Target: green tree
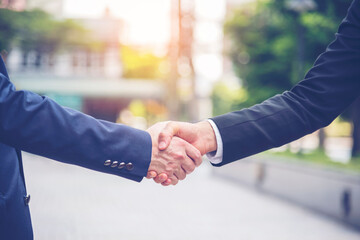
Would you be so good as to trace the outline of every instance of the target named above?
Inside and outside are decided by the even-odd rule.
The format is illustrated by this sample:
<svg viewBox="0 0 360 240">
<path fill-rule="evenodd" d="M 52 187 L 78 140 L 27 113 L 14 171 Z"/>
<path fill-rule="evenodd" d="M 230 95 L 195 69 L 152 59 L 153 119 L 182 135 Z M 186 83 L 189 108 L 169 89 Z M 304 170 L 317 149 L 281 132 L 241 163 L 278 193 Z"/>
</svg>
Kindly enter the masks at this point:
<svg viewBox="0 0 360 240">
<path fill-rule="evenodd" d="M 217 116 L 218 115 L 225 114 L 225 113 L 233 111 L 237 109 L 237 105 L 238 103 L 246 101 L 248 97 L 247 92 L 243 89 L 245 88 L 241 88 L 238 86 L 232 86 L 228 84 L 222 83 L 224 82 L 220 82 L 215 85 L 212 93 L 213 115 Z"/>
<path fill-rule="evenodd" d="M 260 102 L 274 95 L 289 89 L 303 77 L 305 73 L 312 65 L 316 58 L 326 47 L 333 38 L 336 31 L 352 0 L 316 0 L 316 9 L 308 12 L 298 13 L 288 9 L 287 0 L 259 0 L 235 11 L 225 24 L 225 32 L 232 41 L 230 55 L 234 64 L 234 68 L 249 96 L 246 101 L 238 104 L 238 108 L 247 107 Z M 354 142 L 360 142 L 360 134 L 354 133 Z M 360 145 L 358 150 L 353 150 L 354 155 L 360 154 Z M 302 51 L 299 51 L 299 44 L 304 44 Z M 355 109 L 360 109 L 360 105 L 354 105 Z M 301 59 L 303 67 L 298 68 Z M 352 118 L 360 118 L 356 113 Z"/>
<path fill-rule="evenodd" d="M 47 13 L 41 10 L 37 9 L 19 12 L 6 9 L 0 9 L 0 51 L 5 50 L 9 53 L 14 45 L 19 46 L 24 56 L 24 64 L 26 64 L 27 54 L 32 51 L 36 51 L 36 65 L 40 65 L 43 54 L 47 54 L 51 57 L 57 52 L 62 49 L 71 47 L 82 48 L 86 50 L 101 50 L 103 46 L 91 38 L 89 31 L 79 24 L 71 20 L 57 20 Z"/>
<path fill-rule="evenodd" d="M 36 65 L 40 65 L 42 55 L 47 53 L 50 57 L 63 48 L 68 47 L 78 47 L 90 48 L 92 43 L 87 30 L 77 23 L 71 20 L 61 20 L 63 21 L 56 20 L 50 15 L 44 11 L 35 9 L 35 10 L 21 12 L 20 20 L 21 24 L 19 40 L 19 45 L 24 55 L 24 59 L 26 59 L 26 55 L 31 51 L 36 51 Z"/>
<path fill-rule="evenodd" d="M 20 27 L 19 15 L 18 13 L 7 9 L 0 9 L 0 52 L 7 51 L 7 52 L 11 51 L 13 41 L 14 42 L 15 41 L 19 34 L 19 25 Z"/>
</svg>

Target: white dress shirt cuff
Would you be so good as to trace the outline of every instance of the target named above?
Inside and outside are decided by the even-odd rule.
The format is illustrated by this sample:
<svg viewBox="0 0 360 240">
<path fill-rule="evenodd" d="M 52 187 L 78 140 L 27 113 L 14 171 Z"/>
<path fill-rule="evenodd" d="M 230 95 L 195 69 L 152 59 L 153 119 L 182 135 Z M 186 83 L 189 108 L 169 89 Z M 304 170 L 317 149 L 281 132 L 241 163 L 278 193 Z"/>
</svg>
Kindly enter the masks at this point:
<svg viewBox="0 0 360 240">
<path fill-rule="evenodd" d="M 217 146 L 217 150 L 213 152 L 207 153 L 206 155 L 210 162 L 214 164 L 219 164 L 222 162 L 223 158 L 223 145 L 222 138 L 220 134 L 219 130 L 214 122 L 210 119 L 206 120 L 210 123 L 214 131 L 216 138 Z"/>
</svg>

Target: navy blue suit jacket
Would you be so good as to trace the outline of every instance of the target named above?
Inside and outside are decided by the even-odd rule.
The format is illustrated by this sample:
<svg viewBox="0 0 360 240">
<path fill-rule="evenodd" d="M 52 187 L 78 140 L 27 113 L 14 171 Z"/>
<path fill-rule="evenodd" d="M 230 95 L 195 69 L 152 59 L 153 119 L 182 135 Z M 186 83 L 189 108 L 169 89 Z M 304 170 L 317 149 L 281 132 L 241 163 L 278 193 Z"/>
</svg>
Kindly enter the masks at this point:
<svg viewBox="0 0 360 240">
<path fill-rule="evenodd" d="M 146 174 L 151 160 L 151 137 L 147 132 L 134 129 L 126 126 L 99 120 L 71 109 L 62 107 L 50 99 L 27 91 L 16 91 L 14 86 L 10 81 L 4 63 L 0 57 L 0 239 L 9 240 L 27 240 L 33 238 L 29 209 L 24 199 L 27 194 L 22 167 L 21 150 L 63 162 L 77 165 L 106 173 L 113 174 L 136 181 L 141 181 Z M 121 168 L 104 165 L 107 160 L 133 164 L 133 168 Z"/>
<path fill-rule="evenodd" d="M 354 0 L 351 5 L 345 18 L 341 24 L 335 39 L 318 59 L 302 81 L 290 90 L 267 100 L 262 103 L 249 108 L 219 116 L 212 119 L 217 126 L 222 137 L 224 154 L 222 163 L 214 165 L 220 166 L 271 148 L 280 146 L 299 138 L 329 124 L 351 104 L 360 94 L 360 0 Z"/>
</svg>

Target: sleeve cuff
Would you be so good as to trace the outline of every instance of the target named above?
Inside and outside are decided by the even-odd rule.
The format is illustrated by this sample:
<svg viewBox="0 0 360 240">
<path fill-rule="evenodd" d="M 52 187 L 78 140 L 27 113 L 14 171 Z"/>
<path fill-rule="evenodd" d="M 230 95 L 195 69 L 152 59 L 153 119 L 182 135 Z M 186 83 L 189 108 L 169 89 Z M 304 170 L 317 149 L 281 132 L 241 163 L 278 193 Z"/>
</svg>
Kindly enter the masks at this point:
<svg viewBox="0 0 360 240">
<path fill-rule="evenodd" d="M 206 155 L 209 160 L 212 164 L 219 164 L 222 162 L 223 158 L 223 145 L 222 138 L 220 134 L 219 130 L 214 122 L 210 119 L 206 120 L 209 122 L 213 129 L 216 137 L 217 145 L 217 150 L 213 152 L 207 153 Z"/>
</svg>

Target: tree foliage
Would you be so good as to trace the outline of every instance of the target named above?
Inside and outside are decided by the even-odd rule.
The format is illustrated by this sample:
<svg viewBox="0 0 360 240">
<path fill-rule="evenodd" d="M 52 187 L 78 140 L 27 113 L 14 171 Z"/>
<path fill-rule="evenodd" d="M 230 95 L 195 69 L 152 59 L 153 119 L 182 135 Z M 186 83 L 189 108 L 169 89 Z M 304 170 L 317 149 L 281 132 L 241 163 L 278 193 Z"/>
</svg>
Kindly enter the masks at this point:
<svg viewBox="0 0 360 240">
<path fill-rule="evenodd" d="M 87 30 L 77 23 L 71 20 L 57 20 L 47 13 L 39 9 L 18 12 L 7 9 L 0 9 L 0 51 L 5 50 L 9 53 L 13 47 L 17 46 L 25 53 L 32 51 L 34 51 L 40 54 L 46 53 L 51 55 L 68 46 L 74 46 L 88 48 L 94 48 L 97 44 L 90 38 Z"/>
<path fill-rule="evenodd" d="M 230 56 L 234 64 L 235 73 L 242 81 L 244 87 L 248 93 L 248 99 L 237 104 L 238 108 L 250 106 L 291 88 L 296 83 L 302 79 L 308 69 L 312 66 L 318 55 L 325 51 L 326 47 L 333 39 L 339 25 L 346 14 L 352 0 L 315 0 L 316 8 L 310 11 L 298 13 L 288 8 L 287 0 L 259 0 L 235 11 L 225 24 L 225 32 L 231 40 Z M 354 144 L 352 152 L 354 156 L 360 155 L 360 122 L 356 119 L 360 119 L 360 105 L 360 100 L 353 105 L 352 113 L 344 116 L 352 119 L 354 128 L 353 135 Z M 300 53 L 303 67 L 300 73 L 298 66 Z M 303 49 L 299 52 L 299 46 L 303 42 Z M 302 39 L 298 39 L 301 32 Z"/>
<path fill-rule="evenodd" d="M 18 13 L 7 9 L 0 9 L 0 51 L 7 50 L 7 51 L 10 49 L 11 45 L 15 39 L 19 36 L 19 32 L 20 24 L 18 20 Z"/>
<path fill-rule="evenodd" d="M 317 0 L 315 10 L 299 14 L 289 9 L 286 4 L 286 0 L 268 0 L 251 3 L 235 11 L 225 24 L 225 31 L 232 41 L 230 52 L 236 74 L 242 79 L 243 85 L 248 92 L 249 96 L 248 100 L 241 104 L 239 107 L 250 106 L 291 88 L 294 84 L 300 80 L 297 70 L 297 58 L 298 36 L 296 30 L 297 25 L 301 25 L 304 36 L 304 70 L 308 70 L 312 65 L 318 55 L 323 51 L 333 38 L 338 26 L 345 15 L 346 11 L 350 4 L 351 0 Z"/>
</svg>

